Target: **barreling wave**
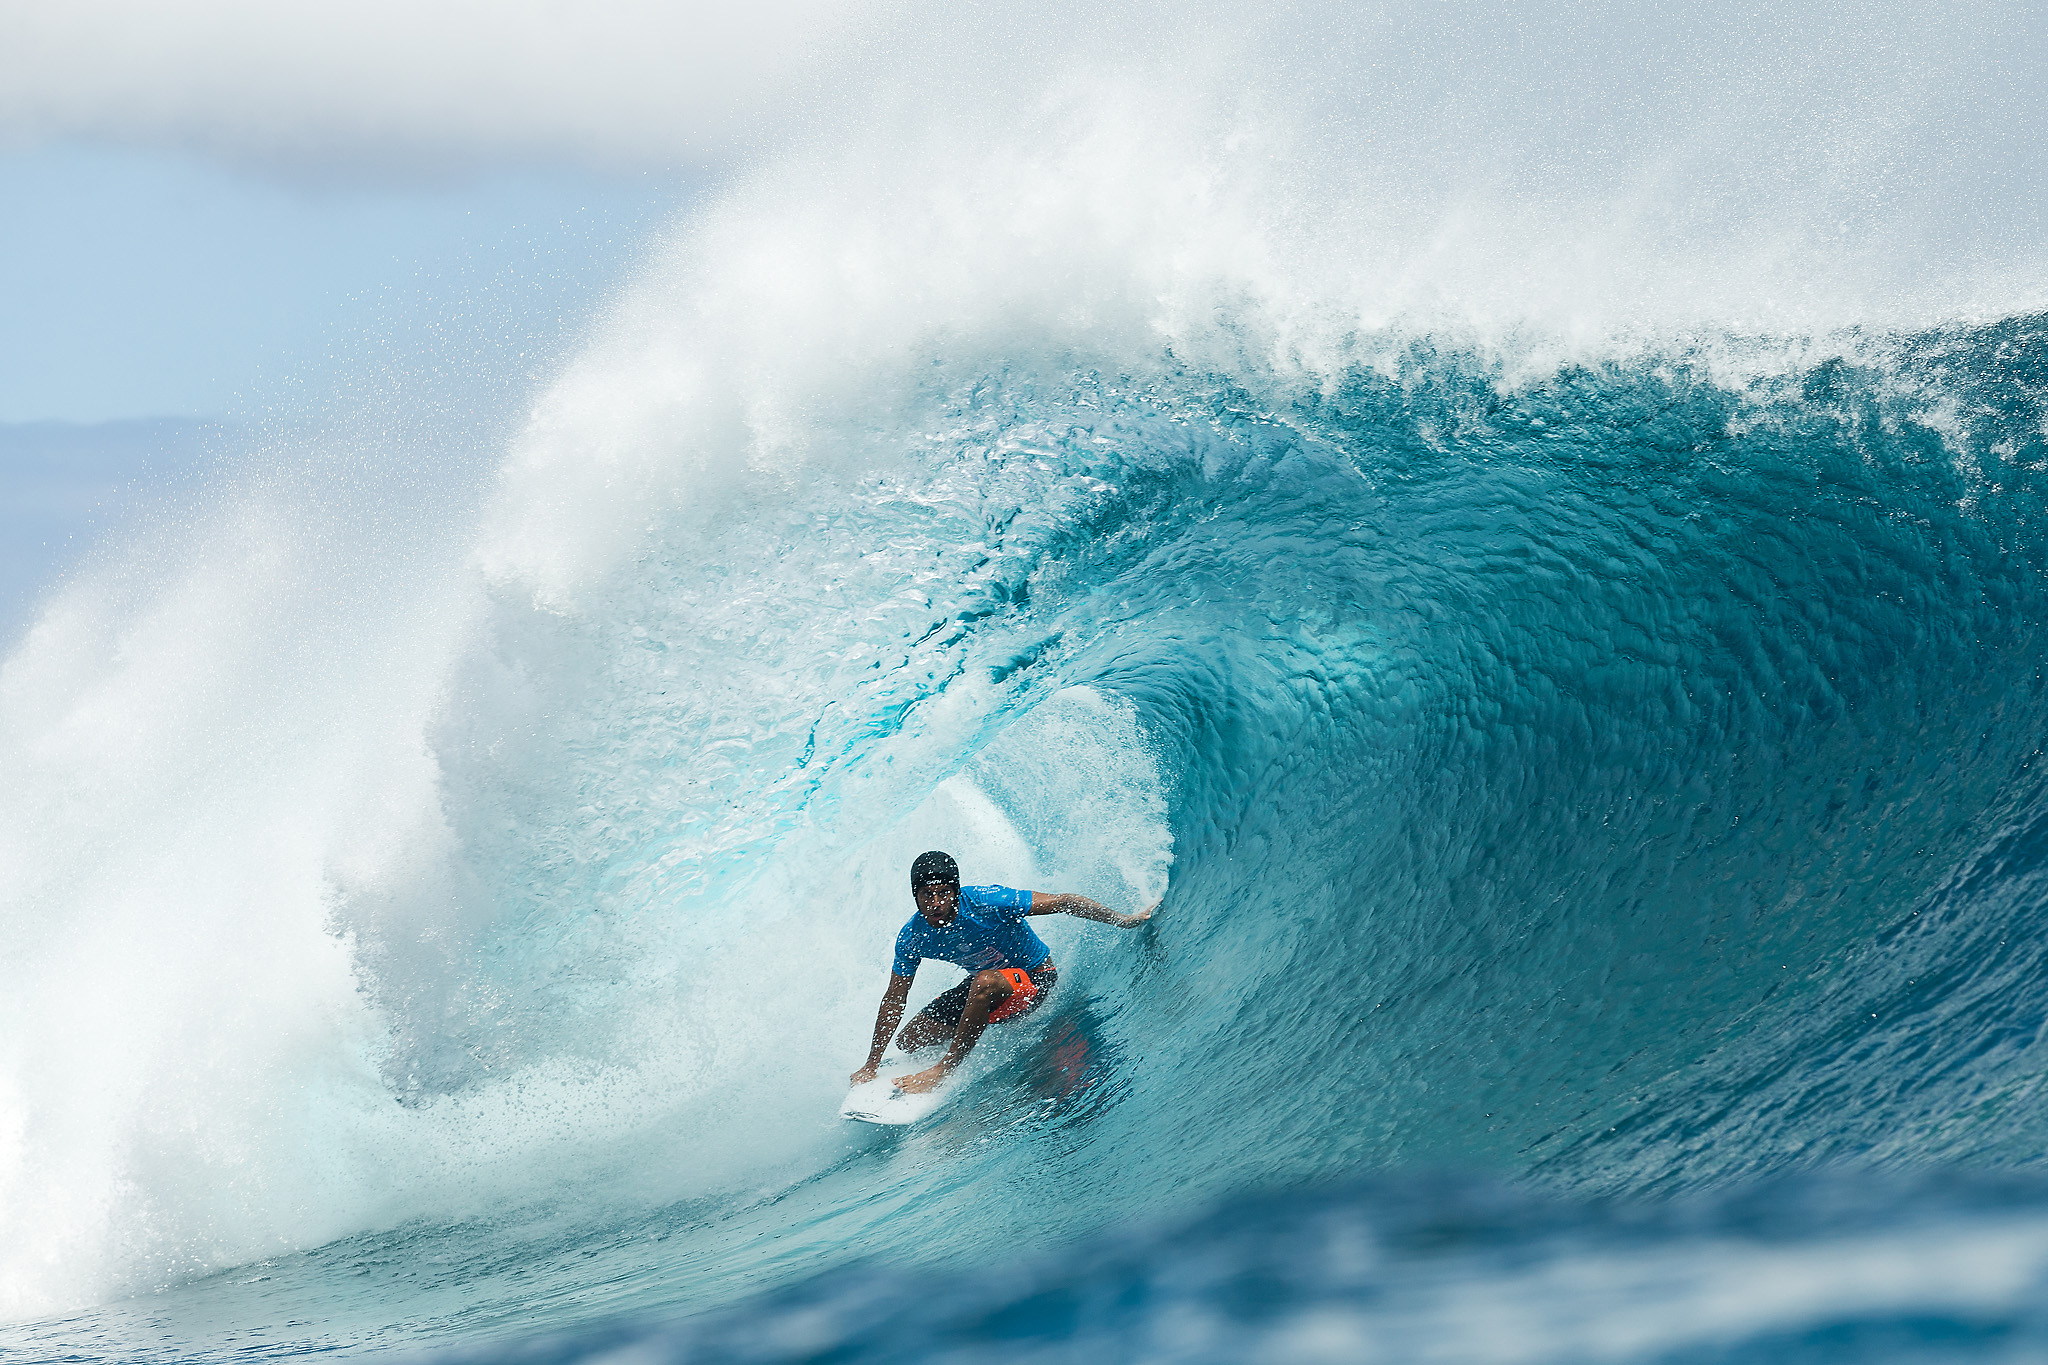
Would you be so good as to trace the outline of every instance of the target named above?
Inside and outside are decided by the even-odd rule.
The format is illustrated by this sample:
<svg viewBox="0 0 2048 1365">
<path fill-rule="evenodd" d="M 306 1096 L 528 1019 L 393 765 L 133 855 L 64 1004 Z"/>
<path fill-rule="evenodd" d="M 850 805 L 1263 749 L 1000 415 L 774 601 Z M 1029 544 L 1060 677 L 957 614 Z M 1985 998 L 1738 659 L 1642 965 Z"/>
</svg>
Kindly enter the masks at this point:
<svg viewBox="0 0 2048 1365">
<path fill-rule="evenodd" d="M 7 968 L 0 1190 L 9 1210 L 4 1307 L 18 1317 L 272 1257 L 186 1292 L 217 1305 L 258 1297 L 377 1345 L 702 1304 L 848 1256 L 975 1257 L 988 1219 L 1041 1242 L 1252 1188 L 1427 1166 L 1475 1167 L 1594 1195 L 1681 1191 L 1817 1163 L 2037 1162 L 2044 794 L 2048 321 L 2025 313 L 1857 331 L 1510 328 L 1412 293 L 1400 316 L 1364 316 L 1385 275 L 1335 272 L 1343 240 L 1267 197 L 1263 151 L 1223 137 L 1176 159 L 1106 115 L 1050 171 L 998 160 L 930 192 L 901 235 L 890 199 L 807 205 L 773 176 L 708 217 L 538 404 L 487 498 L 450 501 L 445 526 L 367 517 L 335 533 L 275 488 L 229 508 L 147 588 L 111 573 L 53 602 L 3 672 Z M 871 1018 L 911 852 L 950 845 L 971 877 L 1168 902 L 1143 939 L 1057 924 L 1061 993 L 1030 1025 L 984 1047 L 947 1117 L 897 1143 L 837 1131 L 831 1106 Z M 1017 184 L 1042 187 L 1028 230 L 1010 216 Z"/>
</svg>

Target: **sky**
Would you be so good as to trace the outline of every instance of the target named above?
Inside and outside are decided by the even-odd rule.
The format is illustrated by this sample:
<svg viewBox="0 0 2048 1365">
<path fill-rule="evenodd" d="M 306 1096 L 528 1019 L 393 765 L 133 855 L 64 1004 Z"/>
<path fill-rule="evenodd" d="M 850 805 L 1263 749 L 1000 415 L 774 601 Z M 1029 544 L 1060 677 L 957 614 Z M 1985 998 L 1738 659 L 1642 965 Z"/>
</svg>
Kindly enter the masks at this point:
<svg viewBox="0 0 2048 1365">
<path fill-rule="evenodd" d="M 519 276 L 550 300 L 570 307 L 603 289 L 690 191 L 683 176 L 648 172 L 598 173 L 578 167 L 476 172 L 423 183 L 291 180 L 262 176 L 187 153 L 68 142 L 0 154 L 0 299 L 5 299 L 5 326 L 0 331 L 0 423 L 101 422 L 158 416 L 223 417 L 266 405 L 283 384 L 322 386 L 347 362 L 342 339 L 369 331 L 402 337 L 433 325 L 472 289 Z"/>
<path fill-rule="evenodd" d="M 735 18 L 725 7 L 597 1 L 587 4 L 358 3 L 350 6 L 193 0 L 141 4 L 25 2 L 0 8 L 0 650 L 25 625 L 37 596 L 125 517 L 250 423 L 273 424 L 319 408 L 370 370 L 485 345 L 558 346 L 626 280 L 661 227 L 716 184 L 804 53 L 792 34 L 828 31 L 831 7 L 804 0 L 767 0 Z"/>
<path fill-rule="evenodd" d="M 281 379 L 318 384 L 334 331 L 404 331 L 480 281 L 519 271 L 568 300 L 606 286 L 653 226 L 771 130 L 845 45 L 858 10 L 846 0 L 758 0 L 745 7 L 666 0 L 542 0 L 511 6 L 477 0 L 20 0 L 0 8 L 0 422 L 91 422 L 164 415 L 219 415 L 256 403 Z"/>
<path fill-rule="evenodd" d="M 862 9 L 846 0 L 756 0 L 744 7 L 675 0 L 537 0 L 517 5 L 465 0 L 14 0 L 0 12 L 0 423 L 226 413 L 284 375 L 316 383 L 333 329 L 397 325 L 433 313 L 439 299 L 509 270 L 545 275 L 566 299 L 603 286 L 652 225 L 773 129 L 844 53 Z"/>
<path fill-rule="evenodd" d="M 366 176 L 362 169 L 289 177 L 181 149 L 123 147 L 70 139 L 0 152 L 0 649 L 27 623 L 38 595 L 132 514 L 252 421 L 273 424 L 319 408 L 370 371 L 494 345 L 559 346 L 626 277 L 649 242 L 709 178 L 709 173 L 559 165 L 445 170 L 431 176 Z"/>
</svg>

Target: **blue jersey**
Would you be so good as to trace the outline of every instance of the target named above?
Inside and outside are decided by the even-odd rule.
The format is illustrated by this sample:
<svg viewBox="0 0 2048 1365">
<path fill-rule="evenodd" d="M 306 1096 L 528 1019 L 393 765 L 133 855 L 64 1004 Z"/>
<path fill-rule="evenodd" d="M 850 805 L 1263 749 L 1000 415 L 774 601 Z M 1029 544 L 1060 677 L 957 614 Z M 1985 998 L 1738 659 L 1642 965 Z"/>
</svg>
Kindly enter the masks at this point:
<svg viewBox="0 0 2048 1365">
<path fill-rule="evenodd" d="M 987 968 L 1017 967 L 1032 971 L 1050 957 L 1050 950 L 1024 920 L 1032 898 L 1032 892 L 991 885 L 960 888 L 958 911 L 953 921 L 943 928 L 935 926 L 920 913 L 914 913 L 896 940 L 893 974 L 911 978 L 924 958 L 937 958 L 975 971 Z"/>
</svg>

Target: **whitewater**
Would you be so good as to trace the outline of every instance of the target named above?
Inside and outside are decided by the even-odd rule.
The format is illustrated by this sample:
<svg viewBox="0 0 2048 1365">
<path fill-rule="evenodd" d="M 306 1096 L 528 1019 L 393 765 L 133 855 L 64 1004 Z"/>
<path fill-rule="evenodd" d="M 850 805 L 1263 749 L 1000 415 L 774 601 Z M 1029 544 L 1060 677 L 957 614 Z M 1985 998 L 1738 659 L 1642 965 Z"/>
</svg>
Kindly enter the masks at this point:
<svg viewBox="0 0 2048 1365">
<path fill-rule="evenodd" d="M 1036 57 L 992 91 L 951 75 L 845 129 L 781 140 L 667 233 L 566 354 L 467 412 L 408 410 L 402 381 L 314 431 L 285 423 L 46 598 L 0 674 L 0 1358 L 136 1361 L 386 1354 L 432 1359 L 941 1360 L 998 1350 L 1041 1359 L 1908 1359 L 2047 1350 L 2048 547 L 2048 257 L 2027 167 L 1968 199 L 1987 141 L 1951 116 L 1954 69 L 1863 56 L 1862 85 L 1809 119 L 1824 81 L 1780 90 L 1770 64 L 1647 123 L 1582 93 L 1563 122 L 1631 129 L 1594 168 L 1523 144 L 1530 88 L 1452 121 L 1420 66 L 1395 90 L 1342 44 L 1280 79 L 1209 45 L 1162 69 Z M 968 878 L 1164 906 L 1141 935 L 1052 921 L 1062 980 L 1049 1006 L 976 1050 L 958 1101 L 903 1134 L 841 1126 L 835 1107 L 864 1049 L 917 851 L 951 849 Z"/>
</svg>

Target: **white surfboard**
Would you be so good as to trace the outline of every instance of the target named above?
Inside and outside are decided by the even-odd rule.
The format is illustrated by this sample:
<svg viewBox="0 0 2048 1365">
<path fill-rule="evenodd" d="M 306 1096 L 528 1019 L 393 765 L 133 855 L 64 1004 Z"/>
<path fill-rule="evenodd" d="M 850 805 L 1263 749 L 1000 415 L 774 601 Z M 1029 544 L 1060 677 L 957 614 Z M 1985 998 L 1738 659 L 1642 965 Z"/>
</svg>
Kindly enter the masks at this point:
<svg viewBox="0 0 2048 1365">
<path fill-rule="evenodd" d="M 895 1089 L 894 1079 L 923 1068 L 911 1067 L 879 1075 L 873 1080 L 850 1089 L 839 1111 L 841 1118 L 880 1125 L 897 1126 L 911 1124 L 935 1111 L 945 1100 L 957 1079 L 953 1076 L 932 1091 L 919 1094 L 906 1094 Z"/>
</svg>

